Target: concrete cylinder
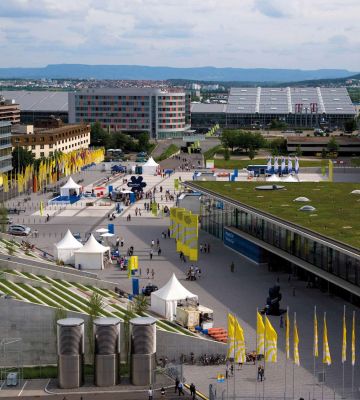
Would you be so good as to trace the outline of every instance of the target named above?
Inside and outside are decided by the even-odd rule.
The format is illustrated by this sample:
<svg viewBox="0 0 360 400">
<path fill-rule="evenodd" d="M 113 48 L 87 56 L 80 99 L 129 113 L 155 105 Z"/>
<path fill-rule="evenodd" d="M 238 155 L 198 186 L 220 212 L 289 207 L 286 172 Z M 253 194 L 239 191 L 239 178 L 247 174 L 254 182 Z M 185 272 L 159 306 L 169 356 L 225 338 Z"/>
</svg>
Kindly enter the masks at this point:
<svg viewBox="0 0 360 400">
<path fill-rule="evenodd" d="M 94 335 L 95 365 L 94 381 L 95 385 L 103 387 L 108 386 L 113 386 L 118 384 L 120 379 L 119 376 L 120 350 L 120 320 L 116 318 L 99 318 L 94 321 L 94 325 L 93 329 Z"/>
<path fill-rule="evenodd" d="M 57 343 L 58 365 L 58 380 L 60 388 L 67 389 L 78 388 L 83 384 L 84 380 L 84 320 L 77 318 L 67 318 L 57 321 Z"/>
</svg>

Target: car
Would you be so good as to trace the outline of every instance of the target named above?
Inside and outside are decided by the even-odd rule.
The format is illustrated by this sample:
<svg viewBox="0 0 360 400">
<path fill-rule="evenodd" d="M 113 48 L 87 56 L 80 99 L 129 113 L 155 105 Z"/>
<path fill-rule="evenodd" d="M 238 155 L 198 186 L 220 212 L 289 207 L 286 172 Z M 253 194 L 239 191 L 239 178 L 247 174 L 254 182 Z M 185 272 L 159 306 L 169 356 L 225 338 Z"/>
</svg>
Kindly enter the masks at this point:
<svg viewBox="0 0 360 400">
<path fill-rule="evenodd" d="M 10 218 L 6 217 L 2 219 L 0 219 L 0 225 L 12 224 L 12 220 Z"/>
<path fill-rule="evenodd" d="M 142 294 L 145 296 L 150 296 L 152 292 L 154 292 L 158 290 L 158 287 L 157 286 L 152 284 L 148 284 L 145 288 L 142 289 Z"/>
<path fill-rule="evenodd" d="M 17 224 L 13 224 L 9 226 L 8 233 L 12 235 L 23 236 L 28 236 L 31 232 L 31 228 L 24 225 Z"/>
</svg>

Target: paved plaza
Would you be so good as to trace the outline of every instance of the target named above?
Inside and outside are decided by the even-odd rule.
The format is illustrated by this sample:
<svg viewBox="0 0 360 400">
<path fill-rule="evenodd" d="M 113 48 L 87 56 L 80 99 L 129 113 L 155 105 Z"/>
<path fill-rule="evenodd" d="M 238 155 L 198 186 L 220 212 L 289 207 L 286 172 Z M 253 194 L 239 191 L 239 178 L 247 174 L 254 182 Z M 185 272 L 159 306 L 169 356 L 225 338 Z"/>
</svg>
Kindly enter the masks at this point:
<svg viewBox="0 0 360 400">
<path fill-rule="evenodd" d="M 341 327 L 344 301 L 314 289 L 306 288 L 306 283 L 288 275 L 269 271 L 265 267 L 256 265 L 224 246 L 221 241 L 200 230 L 199 242 L 210 244 L 210 254 L 200 254 L 198 265 L 202 271 L 201 279 L 194 282 L 185 280 L 188 263 L 181 262 L 175 250 L 175 241 L 168 238 L 162 240 L 161 233 L 168 228 L 169 220 L 160 214 L 156 217 L 144 210 L 144 202 L 150 200 L 141 200 L 123 211 L 113 222 L 115 226 L 115 235 L 125 239 L 124 250 L 134 245 L 135 255 L 139 255 L 140 279 L 140 288 L 152 280 L 146 274 L 147 269 L 154 270 L 154 283 L 160 287 L 175 273 L 183 285 L 192 292 L 198 295 L 200 303 L 214 310 L 215 327 L 226 327 L 227 312 L 235 313 L 243 327 L 248 351 L 255 350 L 256 309 L 264 307 L 268 293 L 268 289 L 278 281 L 280 285 L 283 298 L 281 305 L 284 309 L 289 306 L 291 315 L 296 311 L 300 341 L 300 358 L 301 366 L 293 368 L 291 360 L 285 362 L 285 333 L 278 317 L 269 317 L 278 333 L 279 356 L 277 364 L 266 364 L 265 369 L 265 383 L 256 382 L 256 365 L 244 365 L 241 370 L 235 370 L 236 379 L 230 378 L 226 383 L 216 384 L 217 373 L 224 373 L 225 366 L 196 366 L 185 365 L 184 371 L 187 382 L 193 381 L 203 393 L 208 393 L 209 384 L 213 384 L 220 399 L 222 393 L 232 395 L 235 381 L 235 391 L 238 396 L 251 397 L 279 397 L 313 399 L 327 399 L 340 398 L 342 391 L 341 337 L 342 332 Z M 40 199 L 44 199 L 44 195 L 32 195 L 25 212 L 13 218 L 25 223 L 39 231 L 39 237 L 30 239 L 40 248 L 53 254 L 53 243 L 59 241 L 68 228 L 73 232 L 80 232 L 82 236 L 108 224 L 108 213 L 114 211 L 114 203 L 107 205 L 99 205 L 104 200 L 97 200 L 96 206 L 88 207 L 80 203 L 57 210 L 50 207 L 46 209 L 45 214 L 54 211 L 49 222 L 44 223 L 44 218 L 38 212 Z M 330 347 L 333 364 L 325 368 L 326 376 L 326 386 L 314 385 L 312 348 L 313 338 L 313 308 L 315 304 L 318 310 L 320 355 L 316 363 L 316 371 L 320 373 L 323 369 L 321 362 L 322 334 L 322 315 L 326 310 Z M 178 171 L 169 178 L 155 177 L 144 177 L 148 190 L 155 186 L 174 192 L 174 179 L 181 177 L 183 181 L 191 178 L 192 174 Z M 131 292 L 131 281 L 127 277 L 126 272 L 121 272 L 113 265 L 109 265 L 105 270 L 98 272 L 101 278 L 116 282 L 118 287 Z M 351 328 L 350 316 L 354 308 L 351 304 L 347 304 L 348 320 L 348 361 L 345 365 L 345 377 L 346 395 L 350 399 L 351 381 L 350 342 Z M 103 173 L 90 171 L 74 177 L 74 179 L 84 178 L 86 185 L 101 178 Z M 154 255 L 152 262 L 149 255 L 151 241 L 160 239 L 161 256 Z M 355 384 L 357 395 L 360 384 L 360 371 L 355 369 Z M 122 177 L 110 183 L 115 187 L 121 185 Z M 232 261 L 236 264 L 234 274 L 229 270 Z M 135 207 L 141 208 L 141 216 L 135 216 Z M 161 205 L 173 206 L 173 202 L 160 201 Z M 131 213 L 131 221 L 127 221 L 126 216 Z M 360 355 L 360 345 L 356 348 Z M 109 240 L 115 243 L 115 237 Z M 156 201 L 160 200 L 157 192 Z"/>
</svg>

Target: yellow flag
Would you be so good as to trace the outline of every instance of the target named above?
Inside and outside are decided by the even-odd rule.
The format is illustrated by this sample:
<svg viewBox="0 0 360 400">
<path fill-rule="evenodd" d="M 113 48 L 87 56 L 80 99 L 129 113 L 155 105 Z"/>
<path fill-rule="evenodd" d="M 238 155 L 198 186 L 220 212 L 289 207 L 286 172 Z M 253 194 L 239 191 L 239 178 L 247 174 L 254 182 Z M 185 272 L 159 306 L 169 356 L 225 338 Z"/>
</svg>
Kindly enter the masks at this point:
<svg viewBox="0 0 360 400">
<path fill-rule="evenodd" d="M 327 329 L 326 318 L 326 313 L 324 313 L 324 317 L 323 336 L 323 363 L 329 365 L 331 365 L 331 358 L 329 346 L 328 341 Z"/>
<path fill-rule="evenodd" d="M 355 341 L 355 311 L 353 311 L 352 328 L 352 364 L 354 367 L 356 359 Z"/>
<path fill-rule="evenodd" d="M 44 206 L 43 201 L 40 201 L 40 215 L 43 216 L 44 208 Z"/>
<path fill-rule="evenodd" d="M 228 314 L 228 343 L 227 358 L 234 358 L 235 332 L 235 319 L 233 315 L 229 313 Z"/>
<path fill-rule="evenodd" d="M 277 362 L 277 334 L 275 330 L 271 324 L 267 316 L 265 316 L 265 361 L 268 362 Z"/>
<path fill-rule="evenodd" d="M 286 337 L 286 359 L 290 359 L 290 328 L 289 313 L 289 309 L 287 309 L 286 317 L 285 321 Z"/>
<path fill-rule="evenodd" d="M 318 357 L 319 356 L 318 341 L 318 326 L 316 310 L 316 306 L 315 305 L 314 312 L 314 338 L 313 349 L 313 353 L 314 357 Z"/>
<path fill-rule="evenodd" d="M 344 305 L 343 323 L 343 328 L 342 347 L 342 362 L 343 364 L 346 360 L 347 346 L 347 338 L 346 319 L 346 309 Z"/>
<path fill-rule="evenodd" d="M 294 315 L 294 346 L 293 350 L 294 354 L 294 362 L 296 365 L 300 365 L 299 350 L 298 345 L 299 347 L 299 339 L 297 327 L 296 316 L 296 312 Z"/>
<path fill-rule="evenodd" d="M 264 340 L 265 328 L 262 317 L 258 311 L 257 314 L 257 354 L 264 354 L 264 347 L 265 343 Z"/>
<path fill-rule="evenodd" d="M 234 361 L 237 363 L 245 363 L 246 361 L 246 356 L 245 341 L 243 329 L 240 324 L 238 320 L 234 318 L 235 348 L 235 356 Z"/>
</svg>

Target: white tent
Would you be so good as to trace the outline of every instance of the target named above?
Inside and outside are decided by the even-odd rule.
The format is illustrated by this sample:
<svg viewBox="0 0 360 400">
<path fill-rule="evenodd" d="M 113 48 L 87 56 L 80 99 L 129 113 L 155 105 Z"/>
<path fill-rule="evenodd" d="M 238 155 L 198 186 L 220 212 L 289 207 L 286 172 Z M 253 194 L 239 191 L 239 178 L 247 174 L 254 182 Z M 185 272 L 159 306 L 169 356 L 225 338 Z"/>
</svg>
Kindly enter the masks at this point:
<svg viewBox="0 0 360 400">
<path fill-rule="evenodd" d="M 156 291 L 151 293 L 151 305 L 150 309 L 154 312 L 166 318 L 171 321 L 173 320 L 176 314 L 176 310 L 178 301 L 192 298 L 196 298 L 198 297 L 183 287 L 176 277 L 174 273 L 169 281 L 161 288 Z"/>
<path fill-rule="evenodd" d="M 280 182 L 281 180 L 281 178 L 274 174 L 269 177 L 265 179 L 267 180 L 265 181 L 274 182 Z"/>
<path fill-rule="evenodd" d="M 75 195 L 79 196 L 80 192 L 81 186 L 74 182 L 74 181 L 71 176 L 70 176 L 66 184 L 60 188 L 60 192 L 61 196 L 67 196 Z"/>
<path fill-rule="evenodd" d="M 58 243 L 54 244 L 54 253 L 55 259 L 61 260 L 66 264 L 73 264 L 75 259 L 74 256 L 74 252 L 79 249 L 83 247 L 83 246 L 72 234 L 70 230 L 68 230 L 64 236 Z"/>
<path fill-rule="evenodd" d="M 152 175 L 158 174 L 157 173 L 159 167 L 159 164 L 156 163 L 152 157 L 151 157 L 143 164 L 142 168 L 143 174 Z"/>
<path fill-rule="evenodd" d="M 110 252 L 110 247 L 103 246 L 97 241 L 93 235 L 91 235 L 88 240 L 83 247 L 76 251 L 75 252 L 75 268 L 81 266 L 81 269 L 94 269 L 99 270 L 104 268 L 104 253 Z"/>
<path fill-rule="evenodd" d="M 287 182 L 292 183 L 292 182 L 296 183 L 300 182 L 298 181 L 300 180 L 291 175 L 289 175 L 283 179 L 283 182 Z"/>
</svg>

